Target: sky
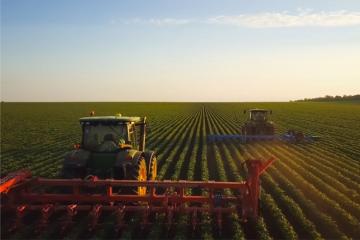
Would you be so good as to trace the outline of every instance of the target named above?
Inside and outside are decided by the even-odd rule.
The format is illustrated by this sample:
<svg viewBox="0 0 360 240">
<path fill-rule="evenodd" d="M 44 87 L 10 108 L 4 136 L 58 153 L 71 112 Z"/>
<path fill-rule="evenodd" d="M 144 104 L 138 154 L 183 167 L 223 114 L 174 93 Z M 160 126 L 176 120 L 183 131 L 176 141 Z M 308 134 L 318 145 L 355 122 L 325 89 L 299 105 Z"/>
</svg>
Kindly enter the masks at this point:
<svg viewBox="0 0 360 240">
<path fill-rule="evenodd" d="M 304 0 L 300 1 L 270 0 L 154 0 L 103 0 L 1 0 L 1 101 L 31 101 L 184 101 L 190 102 L 245 101 L 284 101 L 328 95 L 360 94 L 360 0 Z"/>
</svg>

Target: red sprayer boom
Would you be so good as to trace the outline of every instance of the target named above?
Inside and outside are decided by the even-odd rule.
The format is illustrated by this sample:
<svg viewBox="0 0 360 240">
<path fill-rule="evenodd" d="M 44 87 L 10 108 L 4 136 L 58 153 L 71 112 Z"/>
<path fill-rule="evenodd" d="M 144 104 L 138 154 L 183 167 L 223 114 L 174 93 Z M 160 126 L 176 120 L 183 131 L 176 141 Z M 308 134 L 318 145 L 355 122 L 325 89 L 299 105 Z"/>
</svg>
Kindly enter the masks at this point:
<svg viewBox="0 0 360 240">
<path fill-rule="evenodd" d="M 96 177 L 92 177 L 84 179 L 48 179 L 36 177 L 32 177 L 30 172 L 25 170 L 12 173 L 1 179 L 0 191 L 1 195 L 1 211 L 7 215 L 7 222 L 11 223 L 10 229 L 19 228 L 22 224 L 24 216 L 31 212 L 40 212 L 39 227 L 44 228 L 54 214 L 62 212 L 66 222 L 62 226 L 63 231 L 71 224 L 74 216 L 81 212 L 89 212 L 89 230 L 96 228 L 101 214 L 114 214 L 116 220 L 115 229 L 119 230 L 126 226 L 125 215 L 135 213 L 142 218 L 141 224 L 145 228 L 149 223 L 154 213 L 162 213 L 166 215 L 166 223 L 170 226 L 175 218 L 175 214 L 190 214 L 192 227 L 196 229 L 198 214 L 206 212 L 216 217 L 219 230 L 222 226 L 222 221 L 224 213 L 237 213 L 245 221 L 251 218 L 257 219 L 258 213 L 258 203 L 260 191 L 259 176 L 273 163 L 274 159 L 270 159 L 265 162 L 258 160 L 247 160 L 248 177 L 246 181 L 238 182 L 192 181 L 148 181 L 118 180 L 109 179 L 101 180 Z M 139 195 L 130 191 L 125 192 L 120 189 L 134 189 L 145 185 L 149 191 L 144 195 Z M 230 189 L 231 195 L 224 194 L 224 189 Z"/>
</svg>

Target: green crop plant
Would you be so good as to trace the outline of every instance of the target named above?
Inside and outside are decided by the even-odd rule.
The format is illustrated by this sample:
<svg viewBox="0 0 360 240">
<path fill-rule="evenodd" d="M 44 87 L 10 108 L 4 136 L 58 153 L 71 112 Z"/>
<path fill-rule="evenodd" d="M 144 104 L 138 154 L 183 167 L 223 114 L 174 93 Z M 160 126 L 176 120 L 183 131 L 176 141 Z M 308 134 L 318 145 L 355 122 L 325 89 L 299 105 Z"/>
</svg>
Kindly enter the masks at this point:
<svg viewBox="0 0 360 240">
<path fill-rule="evenodd" d="M 95 109 L 96 115 L 112 115 L 118 113 L 136 116 L 147 116 L 150 128 L 147 134 L 147 147 L 158 152 L 158 179 L 171 179 L 240 181 L 245 179 L 247 174 L 243 164 L 246 160 L 256 158 L 265 159 L 273 155 L 277 160 L 262 178 L 262 191 L 259 221 L 241 222 L 238 215 L 234 214 L 224 217 L 223 232 L 219 234 L 215 217 L 206 213 L 198 215 L 199 224 L 194 233 L 187 224 L 191 221 L 191 215 L 177 215 L 174 219 L 177 223 L 168 231 L 166 225 L 166 218 L 165 214 L 151 215 L 149 221 L 154 223 L 147 229 L 141 230 L 141 217 L 137 216 L 128 217 L 131 226 L 117 235 L 111 230 L 114 223 L 112 216 L 104 216 L 102 220 L 106 227 L 87 234 L 86 216 L 80 216 L 72 228 L 61 237 L 66 239 L 83 238 L 101 239 L 109 237 L 119 238 L 172 239 L 216 239 L 220 238 L 245 239 L 295 239 L 338 239 L 357 238 L 360 234 L 359 230 L 360 220 L 360 179 L 359 170 L 360 148 L 360 105 L 356 103 L 335 103 L 293 102 L 289 103 L 1 103 L 1 174 L 24 168 L 30 168 L 34 175 L 54 178 L 58 176 L 61 166 L 64 153 L 80 142 L 80 130 L 77 120 Z M 307 133 L 321 136 L 320 141 L 310 144 L 299 145 L 276 142 L 252 143 L 245 145 L 235 140 L 227 140 L 217 143 L 210 143 L 206 137 L 210 134 L 238 134 L 247 116 L 243 114 L 243 110 L 256 107 L 274 110 L 272 118 L 279 133 L 291 128 Z M 9 235 L 2 233 L 2 238 L 18 239 L 31 237 L 36 222 L 32 222 L 21 231 Z M 38 235 L 38 239 L 46 238 L 50 239 L 58 237 L 59 224 L 55 222 L 60 216 L 54 216 L 54 220 L 47 230 Z M 207 194 L 204 190 L 194 188 L 193 192 Z M 224 194 L 231 194 L 230 190 L 225 190 Z"/>
</svg>

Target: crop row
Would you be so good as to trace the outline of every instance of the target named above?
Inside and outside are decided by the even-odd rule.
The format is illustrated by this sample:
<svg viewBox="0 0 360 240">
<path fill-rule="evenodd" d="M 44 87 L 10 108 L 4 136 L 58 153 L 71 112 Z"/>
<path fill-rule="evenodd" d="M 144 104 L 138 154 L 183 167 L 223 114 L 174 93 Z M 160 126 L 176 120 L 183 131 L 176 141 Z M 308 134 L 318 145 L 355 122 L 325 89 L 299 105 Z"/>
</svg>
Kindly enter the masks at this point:
<svg viewBox="0 0 360 240">
<path fill-rule="evenodd" d="M 308 181 L 308 179 L 303 179 L 302 185 L 299 181 L 297 188 L 303 188 L 303 183 L 307 183 L 306 184 L 307 193 L 310 185 L 310 189 L 315 189 L 312 184 L 320 187 L 321 191 L 317 190 L 318 196 L 311 199 L 316 202 L 320 199 L 326 199 L 325 203 L 330 204 L 331 207 L 330 212 L 337 212 L 333 214 L 334 219 L 343 226 L 343 230 L 351 236 L 356 236 L 357 232 L 356 227 L 357 222 L 356 218 L 352 217 L 349 213 L 342 209 L 332 200 L 326 197 L 322 191 L 328 189 L 332 188 L 321 181 L 318 177 L 309 178 L 311 179 L 311 185 Z M 264 150 L 261 154 L 256 155 L 259 157 L 274 155 L 279 159 L 283 161 L 287 161 L 285 166 L 287 170 L 283 170 L 282 173 L 289 174 L 288 176 L 292 181 L 294 177 L 294 168 L 298 171 L 300 171 L 300 174 L 305 176 L 309 175 L 309 171 L 302 171 L 303 168 L 296 168 L 296 163 L 287 159 L 292 159 L 301 162 L 301 157 L 294 158 L 293 152 L 286 155 L 281 155 L 284 151 L 288 151 L 289 146 L 287 148 L 273 144 L 268 143 L 264 148 L 267 150 L 273 148 L 277 148 L 270 153 L 264 154 Z M 355 215 L 358 208 L 356 204 L 350 200 L 345 200 L 348 198 L 337 191 L 333 189 L 332 193 L 332 197 L 338 198 L 339 203 L 344 204 L 349 203 L 348 207 L 351 207 L 351 210 L 355 210 L 355 213 L 351 212 Z M 251 153 L 259 151 L 259 147 L 253 144 L 249 144 L 248 146 L 244 147 L 244 151 L 248 151 Z M 275 165 L 276 169 L 279 165 L 284 165 L 279 160 Z M 315 181 L 320 181 L 323 185 L 317 185 Z M 319 211 L 324 204 L 318 204 Z M 321 209 L 325 212 L 329 212 L 326 209 Z M 303 162 L 303 166 L 307 166 L 305 162 Z M 339 186 L 342 186 L 341 183 L 338 183 Z M 230 127 L 234 128 L 233 127 L 230 123 Z M 291 168 L 288 167 L 290 163 Z M 318 171 L 317 174 L 322 173 Z M 269 187 L 268 189 L 274 189 Z M 340 223 L 344 222 L 344 224 Z"/>
<path fill-rule="evenodd" d="M 281 211 L 273 200 L 270 195 L 263 193 L 261 199 L 263 207 L 263 213 L 272 219 L 272 224 L 267 223 L 267 226 L 271 232 L 273 237 L 275 238 L 290 239 L 294 239 L 296 236 L 296 234 L 291 226 Z M 227 155 L 228 170 L 226 171 L 233 175 L 233 181 L 240 181 L 241 179 L 238 173 L 240 171 L 236 171 L 237 167 L 232 159 L 231 155 L 229 153 L 226 149 L 229 146 L 230 142 L 226 144 L 220 144 L 220 145 L 226 158 Z M 224 125 L 222 120 L 217 120 L 216 125 L 218 129 L 217 134 L 224 130 Z"/>
<path fill-rule="evenodd" d="M 192 221 L 190 215 L 177 215 L 174 220 L 178 223 L 168 228 L 165 214 L 152 215 L 149 220 L 155 223 L 147 230 L 140 229 L 141 216 L 130 216 L 128 220 L 129 226 L 119 235 L 122 239 L 145 238 L 152 239 L 167 238 L 186 239 L 190 238 L 215 239 L 229 238 L 270 239 L 274 238 L 289 239 L 355 238 L 360 235 L 358 228 L 360 224 L 360 209 L 359 202 L 360 178 L 358 174 L 358 163 L 354 159 L 360 150 L 348 139 L 349 146 L 341 146 L 341 140 L 345 139 L 348 131 L 344 131 L 339 138 L 329 138 L 346 127 L 342 126 L 325 131 L 324 147 L 321 142 L 307 145 L 295 145 L 280 143 L 252 143 L 245 145 L 233 140 L 214 143 L 207 142 L 207 135 L 212 134 L 237 134 L 246 116 L 235 111 L 246 107 L 242 105 L 208 104 L 164 104 L 164 106 L 153 104 L 136 105 L 138 109 L 118 104 L 111 105 L 96 104 L 105 108 L 104 114 L 117 107 L 121 107 L 120 111 L 132 115 L 148 115 L 150 128 L 147 138 L 147 149 L 155 150 L 158 155 L 158 179 L 170 179 L 240 181 L 246 179 L 247 174 L 244 162 L 249 159 L 265 159 L 273 155 L 278 160 L 262 177 L 260 218 L 243 224 L 236 213 L 224 217 L 223 229 L 220 233 L 213 215 L 205 213 L 198 215 L 199 224 L 195 232 L 188 223 Z M 69 123 L 81 115 L 75 111 L 78 107 L 69 104 L 71 114 L 64 116 L 53 111 L 61 109 L 60 104 L 46 110 L 54 122 L 38 117 L 25 109 L 25 115 L 32 116 L 32 120 L 24 122 L 23 127 L 27 128 L 29 133 L 22 140 L 19 136 L 21 128 L 15 131 L 9 131 L 17 122 L 5 123 L 5 129 L 9 129 L 1 145 L 5 147 L 1 154 L 2 160 L 1 167 L 7 171 L 23 167 L 30 167 L 36 175 L 49 176 L 56 176 L 60 168 L 64 152 L 74 143 L 79 141 L 79 125 Z M 86 237 L 103 239 L 113 234 L 113 217 L 104 215 L 103 227 L 92 233 L 87 233 L 86 216 L 79 216 L 78 220 L 66 236 L 67 239 Z M 306 109 L 289 115 L 279 109 L 278 126 L 282 131 L 289 127 L 307 130 L 309 123 L 314 130 L 318 118 L 312 116 Z M 26 238 L 32 236 L 32 229 L 37 224 L 33 221 L 23 232 L 15 234 L 11 238 Z M 54 236 L 57 226 L 53 224 L 37 238 L 50 238 Z M 317 125 L 323 130 L 325 122 L 332 124 L 336 121 L 329 117 Z M 186 193 L 208 194 L 205 190 L 194 189 Z M 332 148 L 352 151 L 338 153 L 327 149 Z M 8 110 L 7 120 L 14 119 L 14 112 Z M 345 123 L 352 123 L 351 115 L 347 115 Z M 223 194 L 234 194 L 229 189 L 225 189 Z M 18 148 L 11 144 L 19 140 Z M 296 115 L 306 119 L 293 119 Z M 179 106 L 177 111 L 173 111 L 174 106 Z M 79 109 L 91 106 L 86 104 Z M 36 120 L 39 124 L 33 125 Z"/>
</svg>

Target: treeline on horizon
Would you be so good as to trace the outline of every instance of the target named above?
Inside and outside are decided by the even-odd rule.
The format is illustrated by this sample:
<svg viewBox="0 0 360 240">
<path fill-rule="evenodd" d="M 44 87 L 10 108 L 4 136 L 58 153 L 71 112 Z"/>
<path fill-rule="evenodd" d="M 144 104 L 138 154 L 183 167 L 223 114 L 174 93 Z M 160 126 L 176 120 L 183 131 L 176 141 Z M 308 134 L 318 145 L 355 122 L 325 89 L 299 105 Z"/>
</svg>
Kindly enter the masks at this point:
<svg viewBox="0 0 360 240">
<path fill-rule="evenodd" d="M 360 101 L 360 94 L 355 94 L 357 95 L 342 95 L 344 96 L 337 95 L 335 96 L 327 95 L 323 97 L 313 98 L 306 98 L 299 100 L 295 100 L 295 102 L 306 102 L 310 101 L 315 102 L 323 102 L 340 101 Z"/>
</svg>

